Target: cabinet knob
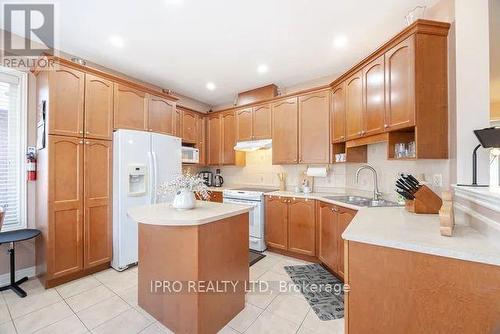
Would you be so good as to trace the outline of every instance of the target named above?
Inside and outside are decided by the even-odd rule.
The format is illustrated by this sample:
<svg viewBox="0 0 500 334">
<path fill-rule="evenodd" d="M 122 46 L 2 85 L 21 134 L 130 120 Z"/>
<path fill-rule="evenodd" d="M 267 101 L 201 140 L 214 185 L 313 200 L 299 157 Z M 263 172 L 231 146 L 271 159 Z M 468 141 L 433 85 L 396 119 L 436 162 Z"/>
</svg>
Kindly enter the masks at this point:
<svg viewBox="0 0 500 334">
<path fill-rule="evenodd" d="M 90 134 L 90 131 L 87 131 L 84 133 L 89 134 Z"/>
<path fill-rule="evenodd" d="M 91 143 L 88 141 L 86 141 L 85 144 L 88 145 Z"/>
<path fill-rule="evenodd" d="M 390 126 L 388 124 L 384 124 L 384 128 L 388 128 Z"/>
<path fill-rule="evenodd" d="M 363 130 L 364 131 L 361 131 L 362 136 L 363 135 L 367 133 Z"/>
<path fill-rule="evenodd" d="M 83 131 L 79 131 L 80 134 L 83 134 Z"/>
<path fill-rule="evenodd" d="M 83 144 L 83 141 L 79 141 L 79 144 Z"/>
<path fill-rule="evenodd" d="M 340 138 L 344 139 L 346 137 L 342 135 Z"/>
<path fill-rule="evenodd" d="M 362 133 L 361 131 L 356 134 L 360 135 L 362 134 Z"/>
</svg>

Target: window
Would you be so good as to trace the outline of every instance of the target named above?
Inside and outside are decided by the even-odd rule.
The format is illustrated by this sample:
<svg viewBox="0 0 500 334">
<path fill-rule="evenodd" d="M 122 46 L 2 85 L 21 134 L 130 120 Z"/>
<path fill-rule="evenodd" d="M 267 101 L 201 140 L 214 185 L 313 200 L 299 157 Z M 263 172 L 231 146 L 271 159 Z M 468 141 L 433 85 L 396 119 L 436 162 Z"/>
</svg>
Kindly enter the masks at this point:
<svg viewBox="0 0 500 334">
<path fill-rule="evenodd" d="M 0 205 L 6 207 L 6 213 L 2 231 L 17 229 L 26 227 L 26 185 L 25 158 L 27 135 L 27 106 L 26 99 L 27 93 L 26 74 L 21 72 L 2 67 L 0 67 Z"/>
</svg>

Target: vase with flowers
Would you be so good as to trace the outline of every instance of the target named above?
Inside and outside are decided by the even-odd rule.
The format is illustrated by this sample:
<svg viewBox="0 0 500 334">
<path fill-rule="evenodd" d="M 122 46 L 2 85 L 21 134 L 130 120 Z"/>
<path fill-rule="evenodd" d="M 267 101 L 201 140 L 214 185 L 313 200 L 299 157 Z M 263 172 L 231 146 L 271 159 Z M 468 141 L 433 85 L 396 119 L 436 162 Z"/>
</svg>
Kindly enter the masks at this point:
<svg viewBox="0 0 500 334">
<path fill-rule="evenodd" d="M 172 204 L 173 207 L 179 210 L 186 210 L 193 209 L 196 205 L 196 200 L 195 195 L 196 193 L 201 200 L 208 200 L 210 197 L 210 192 L 201 177 L 188 173 L 177 176 L 172 180 L 161 185 L 158 190 L 158 195 L 162 196 L 166 196 L 171 194 L 175 194 Z"/>
</svg>

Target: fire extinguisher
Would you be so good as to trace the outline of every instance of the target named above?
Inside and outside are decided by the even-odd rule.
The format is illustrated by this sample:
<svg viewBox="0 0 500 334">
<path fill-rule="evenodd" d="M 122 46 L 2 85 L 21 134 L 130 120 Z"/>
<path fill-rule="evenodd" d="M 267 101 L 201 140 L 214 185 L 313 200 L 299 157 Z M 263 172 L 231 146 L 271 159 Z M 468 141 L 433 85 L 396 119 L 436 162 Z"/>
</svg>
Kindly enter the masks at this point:
<svg viewBox="0 0 500 334">
<path fill-rule="evenodd" d="M 35 181 L 36 179 L 36 157 L 35 153 L 31 152 L 30 152 L 26 155 L 27 157 L 27 180 L 30 181 Z"/>
</svg>

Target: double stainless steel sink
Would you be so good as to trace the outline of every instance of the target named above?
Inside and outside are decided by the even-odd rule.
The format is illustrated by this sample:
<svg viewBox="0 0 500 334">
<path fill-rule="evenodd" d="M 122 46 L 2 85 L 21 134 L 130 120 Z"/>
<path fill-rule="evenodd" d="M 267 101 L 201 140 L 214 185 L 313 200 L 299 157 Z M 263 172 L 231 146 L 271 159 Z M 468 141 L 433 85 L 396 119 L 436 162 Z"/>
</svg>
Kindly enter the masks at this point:
<svg viewBox="0 0 500 334">
<path fill-rule="evenodd" d="M 351 196 L 343 195 L 341 196 L 325 196 L 324 198 L 337 201 L 344 203 L 358 206 L 363 207 L 393 207 L 400 206 L 398 203 L 390 201 L 384 200 L 385 199 L 376 200 L 369 198 L 358 196 Z"/>
</svg>

